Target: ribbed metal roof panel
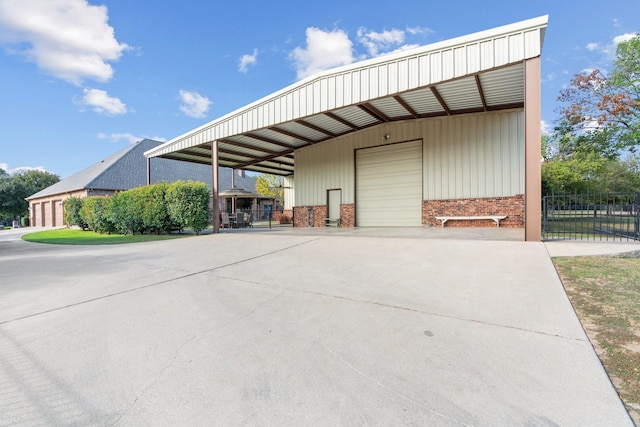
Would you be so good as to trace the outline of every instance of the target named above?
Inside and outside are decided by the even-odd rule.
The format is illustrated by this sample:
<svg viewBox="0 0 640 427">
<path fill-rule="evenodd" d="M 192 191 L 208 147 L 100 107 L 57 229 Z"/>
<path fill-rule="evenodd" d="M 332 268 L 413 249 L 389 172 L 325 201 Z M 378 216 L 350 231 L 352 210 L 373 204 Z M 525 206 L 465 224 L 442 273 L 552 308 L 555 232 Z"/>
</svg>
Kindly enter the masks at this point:
<svg viewBox="0 0 640 427">
<path fill-rule="evenodd" d="M 312 140 L 317 141 L 322 140 L 328 136 L 324 133 L 320 132 L 311 128 L 295 122 L 287 122 L 276 127 L 292 133 Z"/>
<path fill-rule="evenodd" d="M 306 144 L 306 142 L 288 135 L 283 134 L 270 129 L 258 129 L 251 133 L 274 141 L 283 143 L 291 147 L 297 147 Z M 278 149 L 282 151 L 282 148 Z"/>
<path fill-rule="evenodd" d="M 388 97 L 377 100 L 370 102 L 374 107 L 383 113 L 388 117 L 393 118 L 397 118 L 410 116 L 410 113 L 399 103 L 392 97 Z"/>
<path fill-rule="evenodd" d="M 379 122 L 376 118 L 365 112 L 361 109 L 357 107 L 347 107 L 334 112 L 335 115 L 358 127 L 365 127 L 373 124 Z"/>
<path fill-rule="evenodd" d="M 450 110 L 459 110 L 482 107 L 482 100 L 474 78 L 464 78 L 466 79 L 455 80 L 448 83 L 444 83 L 436 87 L 438 91 L 444 100 Z"/>
<path fill-rule="evenodd" d="M 258 139 L 243 135 L 237 135 L 232 137 L 224 139 L 230 141 L 231 146 L 239 151 L 246 150 L 245 148 L 236 146 L 232 144 L 235 140 L 236 141 L 244 145 L 249 145 L 258 149 L 265 150 L 261 153 L 256 156 L 260 157 L 264 156 L 264 153 L 278 152 L 284 150 L 281 146 L 272 144 Z"/>
<path fill-rule="evenodd" d="M 337 135 L 347 132 L 351 131 L 353 129 L 338 121 L 333 119 L 326 115 L 317 115 L 315 116 L 306 117 L 304 120 L 309 123 L 313 125 L 321 128 L 333 133 Z"/>
<path fill-rule="evenodd" d="M 419 114 L 429 114 L 444 111 L 442 107 L 437 99 L 429 88 L 419 90 L 403 94 L 401 97 L 413 110 Z"/>
<path fill-rule="evenodd" d="M 484 93 L 486 101 L 488 106 L 494 106 L 498 105 L 524 102 L 524 81 L 523 77 L 524 71 L 524 64 L 519 64 L 514 66 L 508 67 L 482 74 L 479 77 Z"/>
</svg>

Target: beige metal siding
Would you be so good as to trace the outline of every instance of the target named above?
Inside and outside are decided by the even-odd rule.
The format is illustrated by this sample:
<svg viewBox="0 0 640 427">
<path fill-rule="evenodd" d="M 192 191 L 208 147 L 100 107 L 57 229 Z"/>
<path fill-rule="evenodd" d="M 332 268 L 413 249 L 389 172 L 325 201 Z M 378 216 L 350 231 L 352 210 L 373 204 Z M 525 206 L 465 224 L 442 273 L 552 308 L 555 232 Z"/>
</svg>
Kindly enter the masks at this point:
<svg viewBox="0 0 640 427">
<path fill-rule="evenodd" d="M 343 203 L 355 203 L 355 168 L 354 149 L 380 146 L 389 143 L 422 139 L 424 143 L 423 161 L 424 169 L 423 179 L 424 199 L 450 199 L 472 197 L 494 197 L 524 194 L 524 112 L 520 109 L 508 111 L 396 122 L 372 128 L 296 151 L 296 183 L 295 206 L 322 205 L 326 203 L 325 199 L 326 189 L 341 188 Z M 388 134 L 388 141 L 382 138 Z"/>
<path fill-rule="evenodd" d="M 364 149 L 356 151 L 356 226 L 421 226 L 422 182 L 422 140 L 404 143 Z"/>
<path fill-rule="evenodd" d="M 426 200 L 508 196 L 524 193 L 524 118 L 522 112 L 485 115 L 472 115 L 464 116 L 457 120 L 442 120 L 430 127 L 429 132 L 425 136 L 425 187 L 424 196 Z"/>
</svg>

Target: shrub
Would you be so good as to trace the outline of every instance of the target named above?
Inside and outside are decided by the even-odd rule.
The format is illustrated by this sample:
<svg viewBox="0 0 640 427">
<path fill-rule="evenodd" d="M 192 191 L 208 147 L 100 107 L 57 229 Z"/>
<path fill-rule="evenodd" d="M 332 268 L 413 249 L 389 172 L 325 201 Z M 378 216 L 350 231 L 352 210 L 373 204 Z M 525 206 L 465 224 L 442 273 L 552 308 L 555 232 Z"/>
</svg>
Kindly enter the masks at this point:
<svg viewBox="0 0 640 427">
<path fill-rule="evenodd" d="M 131 190 L 116 193 L 112 198 L 112 203 L 109 212 L 109 218 L 115 229 L 122 234 L 129 234 L 142 233 L 144 229 L 141 214 L 140 204 L 136 204 L 135 193 Z"/>
<path fill-rule="evenodd" d="M 205 183 L 190 181 L 186 182 L 182 181 L 176 181 L 168 186 L 166 193 L 167 209 L 170 217 L 173 224 L 177 226 L 180 230 L 184 228 L 190 228 L 197 234 L 208 226 L 209 222 L 209 191 Z"/>
<path fill-rule="evenodd" d="M 145 232 L 155 232 L 159 234 L 162 232 L 170 232 L 173 225 L 167 208 L 166 193 L 169 185 L 165 182 L 149 186 L 140 187 L 129 191 L 134 191 L 134 198 L 137 204 Z"/>
<path fill-rule="evenodd" d="M 68 227 L 74 226 L 78 226 L 83 230 L 87 230 L 89 225 L 85 222 L 82 217 L 81 212 L 83 205 L 84 199 L 75 197 L 72 197 L 67 199 L 64 203 L 64 220 Z"/>
<path fill-rule="evenodd" d="M 116 230 L 110 216 L 110 209 L 112 200 L 110 197 L 100 196 L 92 196 L 84 199 L 80 213 L 83 220 L 91 230 L 100 233 L 110 233 Z"/>
</svg>

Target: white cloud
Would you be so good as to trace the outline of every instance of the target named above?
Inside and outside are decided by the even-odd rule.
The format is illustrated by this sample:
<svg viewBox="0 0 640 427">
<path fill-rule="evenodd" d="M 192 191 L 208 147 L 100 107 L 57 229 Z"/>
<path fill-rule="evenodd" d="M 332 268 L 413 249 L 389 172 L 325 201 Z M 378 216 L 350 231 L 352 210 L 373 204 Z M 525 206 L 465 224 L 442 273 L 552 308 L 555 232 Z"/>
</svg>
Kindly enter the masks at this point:
<svg viewBox="0 0 640 427">
<path fill-rule="evenodd" d="M 25 166 L 13 168 L 10 168 L 8 164 L 6 163 L 0 163 L 0 169 L 4 170 L 6 172 L 10 175 L 13 175 L 17 173 L 30 171 L 31 170 L 36 170 L 44 172 L 46 172 L 46 169 L 42 166 L 30 167 L 32 166 Z"/>
<path fill-rule="evenodd" d="M 0 4 L 0 43 L 7 45 L 12 53 L 16 53 L 35 63 L 44 72 L 73 84 L 79 85 L 86 79 L 101 81 L 111 80 L 114 72 L 109 62 L 118 60 L 127 48 L 127 44 L 118 42 L 114 35 L 114 30 L 108 23 L 107 7 L 91 5 L 85 0 L 2 0 Z"/>
<path fill-rule="evenodd" d="M 168 140 L 165 138 L 156 136 L 152 137 L 141 136 L 137 136 L 130 133 L 114 133 L 110 134 L 100 133 L 96 136 L 100 139 L 104 139 L 108 140 L 112 142 L 118 142 L 121 140 L 127 140 L 131 145 L 146 138 L 161 142 L 165 142 Z"/>
<path fill-rule="evenodd" d="M 83 91 L 83 96 L 81 100 L 75 100 L 75 104 L 91 107 L 96 112 L 101 114 L 112 115 L 125 114 L 127 110 L 126 104 L 123 103 L 117 98 L 109 96 L 106 91 L 97 89 L 89 89 L 85 88 Z"/>
<path fill-rule="evenodd" d="M 634 33 L 624 33 L 626 34 L 619 35 L 613 38 L 613 43 L 616 47 L 619 43 L 623 42 L 628 41 L 634 38 L 637 35 Z"/>
<path fill-rule="evenodd" d="M 205 117 L 212 102 L 207 97 L 203 96 L 196 92 L 181 90 L 179 91 L 180 97 L 182 103 L 179 108 L 185 114 L 190 117 L 199 118 Z"/>
<path fill-rule="evenodd" d="M 239 71 L 243 73 L 246 73 L 249 65 L 255 65 L 257 61 L 257 57 L 258 53 L 257 49 L 254 49 L 253 54 L 249 55 L 249 54 L 242 55 L 242 56 L 239 61 Z"/>
<path fill-rule="evenodd" d="M 597 43 L 588 43 L 586 46 L 587 50 L 592 51 L 597 50 L 599 48 L 599 44 Z"/>
<path fill-rule="evenodd" d="M 545 120 L 541 120 L 540 127 L 542 135 L 549 135 L 551 132 L 551 126 Z"/>
<path fill-rule="evenodd" d="M 293 61 L 297 74 L 298 79 L 303 79 L 321 71 L 335 67 L 352 63 L 354 61 L 353 50 L 353 45 L 346 32 L 342 30 L 338 29 L 331 31 L 327 31 L 312 27 L 306 28 L 306 48 L 297 47 L 290 53 L 289 58 Z"/>
<path fill-rule="evenodd" d="M 596 51 L 601 53 L 605 55 L 609 60 L 613 60 L 615 57 L 617 46 L 622 42 L 629 41 L 637 35 L 636 33 L 626 33 L 614 37 L 609 43 L 602 44 L 593 42 L 586 45 L 586 49 L 590 51 Z"/>
<path fill-rule="evenodd" d="M 370 56 L 374 57 L 391 50 L 395 50 L 405 41 L 405 32 L 397 29 L 390 30 L 386 30 L 382 32 L 370 31 L 365 28 L 360 28 L 357 33 L 358 41 L 365 46 Z"/>
<path fill-rule="evenodd" d="M 427 35 L 432 34 L 435 32 L 431 29 L 426 27 L 415 26 L 417 27 L 407 27 L 406 31 L 410 34 L 413 35 Z"/>
</svg>

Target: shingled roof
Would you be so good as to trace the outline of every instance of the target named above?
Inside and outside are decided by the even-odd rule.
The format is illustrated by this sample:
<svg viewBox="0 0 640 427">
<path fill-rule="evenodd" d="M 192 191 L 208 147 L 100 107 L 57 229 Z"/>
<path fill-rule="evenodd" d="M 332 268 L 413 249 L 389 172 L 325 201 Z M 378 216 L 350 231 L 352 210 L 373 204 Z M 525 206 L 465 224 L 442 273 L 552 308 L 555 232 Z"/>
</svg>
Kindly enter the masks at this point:
<svg viewBox="0 0 640 427">
<path fill-rule="evenodd" d="M 144 139 L 65 179 L 30 196 L 27 200 L 84 190 L 122 191 L 147 184 L 147 160 L 143 153 L 163 143 L 149 139 Z M 211 166 L 160 158 L 154 158 L 150 160 L 151 174 L 151 183 L 166 181 L 189 180 L 205 182 L 211 189 Z M 227 168 L 219 168 L 219 188 L 228 189 L 232 187 L 231 182 L 232 169 Z M 235 186 L 251 191 L 255 191 L 255 178 L 235 175 Z"/>
</svg>

